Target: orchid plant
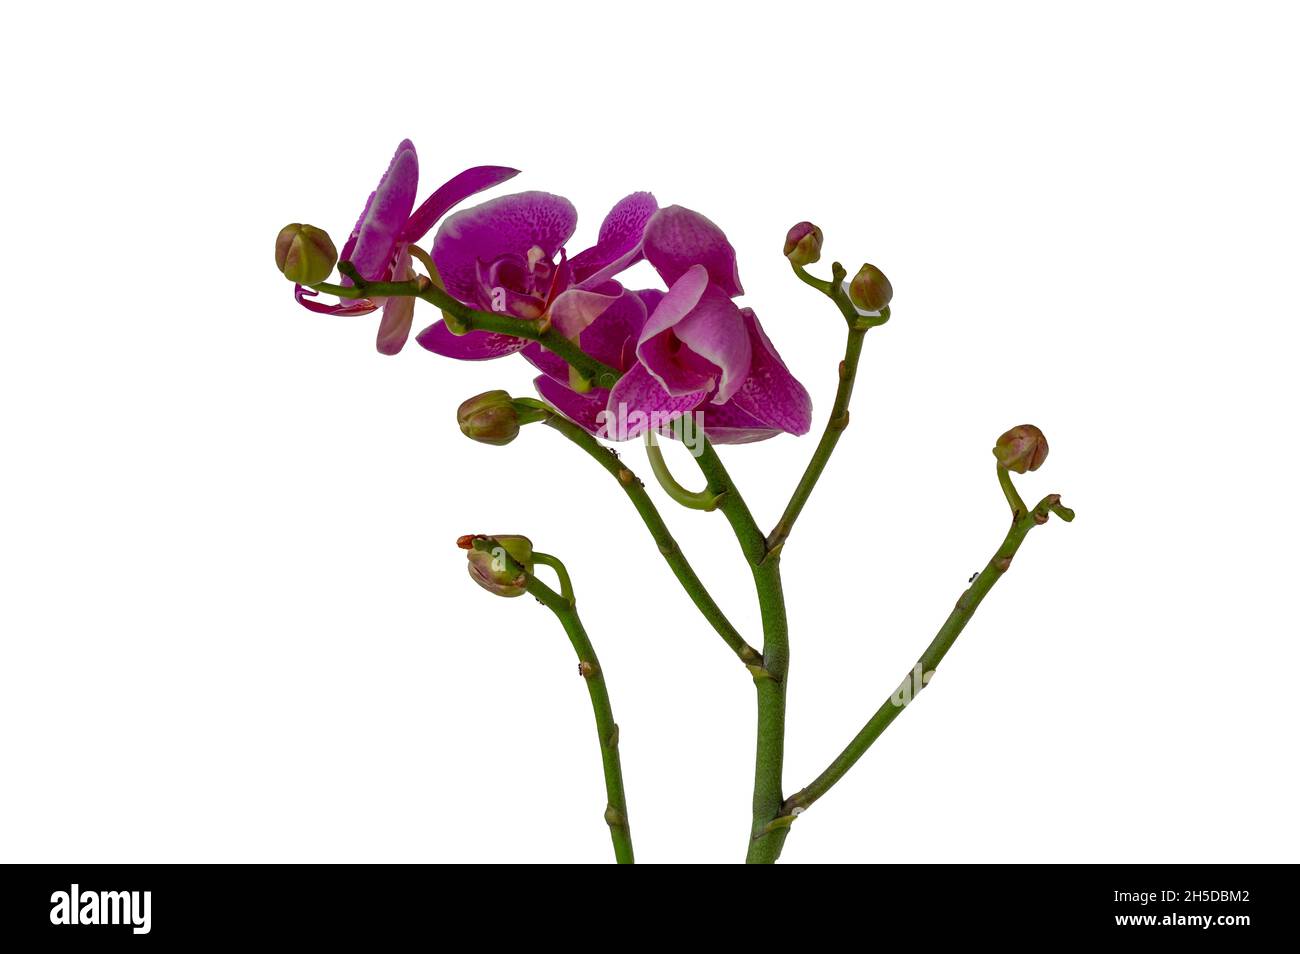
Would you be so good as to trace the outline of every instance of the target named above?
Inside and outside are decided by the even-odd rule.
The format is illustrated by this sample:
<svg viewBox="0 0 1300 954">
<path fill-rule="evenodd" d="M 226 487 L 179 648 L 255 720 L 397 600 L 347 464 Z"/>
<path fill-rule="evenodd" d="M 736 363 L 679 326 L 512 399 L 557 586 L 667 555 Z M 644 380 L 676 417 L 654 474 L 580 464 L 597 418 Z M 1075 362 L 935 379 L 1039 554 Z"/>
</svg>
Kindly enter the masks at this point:
<svg viewBox="0 0 1300 954">
<path fill-rule="evenodd" d="M 594 245 L 569 256 L 578 213 L 566 198 L 537 190 L 506 195 L 451 213 L 463 201 L 519 174 L 507 167 L 477 166 L 450 178 L 417 207 L 418 163 L 414 146 L 404 140 L 338 254 L 328 233 L 311 225 L 290 224 L 276 238 L 276 261 L 300 304 L 314 313 L 355 316 L 381 310 L 376 349 L 386 355 L 398 354 L 411 336 L 417 300 L 433 305 L 441 315 L 414 338 L 422 348 L 445 357 L 476 362 L 519 354 L 540 372 L 534 382 L 539 399 L 490 390 L 461 403 L 457 417 L 463 434 L 483 444 L 506 445 L 529 423 L 543 423 L 607 471 L 645 523 L 654 544 L 695 606 L 754 680 L 757 705 L 757 745 L 746 861 L 775 863 L 795 819 L 831 789 L 924 687 L 981 602 L 1009 568 L 1028 532 L 1054 515 L 1069 522 L 1074 515 L 1053 493 L 1029 508 L 1010 477 L 1042 466 L 1049 447 L 1040 429 L 1022 424 L 1005 432 L 994 445 L 997 478 L 1011 512 L 1010 529 L 982 571 L 977 573 L 903 682 L 818 778 L 789 794 L 782 773 L 790 648 L 780 571 L 782 550 L 849 422 L 849 404 L 866 333 L 889 321 L 892 287 L 878 267 L 864 264 L 851 281 L 837 261 L 828 280 L 806 271 L 821 258 L 822 231 L 806 221 L 789 229 L 783 251 L 796 277 L 829 300 L 843 320 L 847 337 L 835 398 L 824 430 L 784 511 L 770 531 L 764 533 L 715 448 L 807 433 L 813 420 L 810 395 L 786 366 L 754 311 L 735 302 L 743 292 L 734 249 L 721 229 L 701 213 L 678 206 L 661 207 L 649 192 L 635 192 L 617 202 L 604 218 Z M 572 582 L 563 563 L 519 535 L 470 534 L 460 538 L 472 580 L 499 597 L 533 596 L 555 615 L 573 645 L 593 706 L 606 787 L 606 819 L 618 863 L 633 862 L 633 844 L 619 758 L 619 735 L 601 666 L 577 611 Z M 720 511 L 734 533 L 756 589 L 762 621 L 760 650 L 734 627 L 687 560 L 642 481 L 605 441 L 619 442 L 643 439 L 651 472 L 669 499 L 692 510 Z M 668 470 L 656 438 L 677 439 L 688 447 L 705 481 L 702 490 L 689 490 Z M 643 259 L 658 273 L 664 288 L 626 289 L 617 277 Z M 539 565 L 554 572 L 558 590 L 537 577 Z M 438 226 L 427 248 L 419 244 Z"/>
</svg>

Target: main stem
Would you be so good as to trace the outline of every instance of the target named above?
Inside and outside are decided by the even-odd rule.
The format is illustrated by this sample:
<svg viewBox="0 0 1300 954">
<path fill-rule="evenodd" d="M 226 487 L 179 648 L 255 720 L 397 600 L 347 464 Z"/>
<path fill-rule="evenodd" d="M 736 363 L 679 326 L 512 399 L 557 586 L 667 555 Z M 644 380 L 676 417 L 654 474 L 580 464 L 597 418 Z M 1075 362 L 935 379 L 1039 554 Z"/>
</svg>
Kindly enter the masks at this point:
<svg viewBox="0 0 1300 954">
<path fill-rule="evenodd" d="M 579 671 L 586 683 L 594 713 L 607 795 L 607 805 L 604 816 L 609 829 L 617 863 L 630 864 L 635 862 L 619 753 L 619 730 L 614 720 L 610 699 L 598 658 L 571 600 L 565 598 L 534 578 L 530 576 L 525 589 L 553 612 L 561 623 L 579 659 Z"/>
<path fill-rule="evenodd" d="M 727 471 L 710 443 L 705 440 L 698 464 L 708 481 L 710 492 L 720 497 L 719 507 L 732 527 L 753 576 L 762 618 L 764 638 L 761 668 L 753 667 L 757 707 L 757 727 L 751 828 L 746 863 L 774 863 L 779 856 L 787 833 L 787 828 L 771 826 L 781 815 L 786 693 L 789 658 L 788 626 L 779 568 L 779 553 L 769 551 L 764 536 Z"/>
</svg>

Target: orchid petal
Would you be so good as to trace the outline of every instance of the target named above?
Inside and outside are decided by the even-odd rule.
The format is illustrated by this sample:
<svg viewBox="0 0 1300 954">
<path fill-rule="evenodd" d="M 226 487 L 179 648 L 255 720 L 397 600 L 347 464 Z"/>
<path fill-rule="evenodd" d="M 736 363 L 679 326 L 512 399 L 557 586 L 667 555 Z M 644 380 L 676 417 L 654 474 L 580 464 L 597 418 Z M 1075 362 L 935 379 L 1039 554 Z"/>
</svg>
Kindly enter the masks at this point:
<svg viewBox="0 0 1300 954">
<path fill-rule="evenodd" d="M 707 269 L 710 279 L 731 298 L 743 293 L 737 269 L 735 251 L 720 228 L 701 214 L 679 206 L 670 206 L 655 213 L 645 229 L 644 255 L 670 287 L 693 265 L 702 265 Z"/>
<path fill-rule="evenodd" d="M 641 259 L 643 253 L 642 246 L 646 225 L 657 210 L 657 202 L 650 192 L 636 192 L 627 196 L 615 204 L 602 223 L 596 245 L 577 254 L 571 261 L 575 278 L 582 287 L 592 287 L 615 276 Z"/>
<path fill-rule="evenodd" d="M 708 404 L 703 411 L 703 425 L 707 436 L 714 444 L 734 444 L 749 443 L 768 439 L 781 433 L 781 429 L 771 427 L 739 408 L 733 400 L 721 405 Z"/>
<path fill-rule="evenodd" d="M 710 389 L 716 381 L 716 369 L 701 360 L 693 360 L 672 332 L 695 308 L 709 286 L 707 273 L 703 266 L 694 266 L 681 277 L 664 296 L 646 322 L 636 348 L 638 360 L 670 394 L 678 395 Z"/>
<path fill-rule="evenodd" d="M 416 299 L 412 296 L 391 296 L 386 299 L 377 335 L 376 347 L 381 354 L 394 355 L 400 352 L 408 340 L 413 322 Z M 406 281 L 414 278 L 414 272 L 411 266 L 411 257 L 403 244 L 395 271 L 396 280 Z"/>
<path fill-rule="evenodd" d="M 527 361 L 551 379 L 561 384 L 566 384 L 569 380 L 569 365 L 561 358 L 536 342 L 531 341 L 519 352 Z"/>
<path fill-rule="evenodd" d="M 645 307 L 647 315 L 652 314 L 665 295 L 667 293 L 662 290 L 653 288 L 649 289 L 641 289 L 633 292 L 642 302 Z"/>
<path fill-rule="evenodd" d="M 396 296 L 386 299 L 376 341 L 377 350 L 382 354 L 394 355 L 400 352 L 409 338 L 413 322 L 415 306 L 415 298 L 407 296 Z"/>
<path fill-rule="evenodd" d="M 634 293 L 624 292 L 580 335 L 579 344 L 584 352 L 602 362 L 625 371 L 634 361 L 634 347 L 647 320 L 647 312 L 641 298 Z"/>
<path fill-rule="evenodd" d="M 750 308 L 740 310 L 751 338 L 752 356 L 749 374 L 733 399 L 736 406 L 768 425 L 796 435 L 806 434 L 811 426 L 812 403 L 807 391 L 790 372 L 763 330 L 755 314 Z"/>
<path fill-rule="evenodd" d="M 399 146 L 388 168 L 376 189 L 371 195 L 340 256 L 340 260 L 351 261 L 363 278 L 370 280 L 384 280 L 391 264 L 399 233 L 407 221 L 415 200 L 418 176 L 418 162 L 414 147 L 409 140 L 404 140 Z"/>
<path fill-rule="evenodd" d="M 476 300 L 476 275 L 479 262 L 492 262 L 504 255 L 513 254 L 526 257 L 532 248 L 539 247 L 546 256 L 553 257 L 572 234 L 577 222 L 577 212 L 566 198 L 543 192 L 526 192 L 500 197 L 458 212 L 444 219 L 433 241 L 433 259 L 448 292 L 461 301 L 471 303 Z"/>
<path fill-rule="evenodd" d="M 378 305 L 368 299 L 347 299 L 335 304 L 329 304 L 311 300 L 320 294 L 299 284 L 295 284 L 295 300 L 305 308 L 312 312 L 337 316 L 351 316 L 367 314 L 377 309 Z"/>
<path fill-rule="evenodd" d="M 539 376 L 534 381 L 534 385 L 540 396 L 571 420 L 591 433 L 597 434 L 600 428 L 601 413 L 605 410 L 608 392 L 601 390 L 581 395 L 548 376 Z"/>
<path fill-rule="evenodd" d="M 650 427 L 659 428 L 698 406 L 706 397 L 708 391 L 702 390 L 676 395 L 669 394 L 642 364 L 638 364 L 625 374 L 610 391 L 602 435 L 614 440 L 626 440 L 636 437 Z"/>
<path fill-rule="evenodd" d="M 646 319 L 646 312 L 638 293 L 624 292 L 597 317 L 579 336 L 578 343 L 584 353 L 621 371 L 630 366 L 635 360 L 633 349 Z M 565 361 L 535 342 L 530 342 L 521 353 L 534 366 L 561 384 L 569 382 L 569 367 Z"/>
<path fill-rule="evenodd" d="M 567 338 L 574 340 L 600 316 L 622 293 L 621 287 L 615 286 L 618 290 L 613 293 L 602 293 L 575 288 L 567 290 L 558 295 L 552 303 L 549 310 L 553 326 Z"/>
<path fill-rule="evenodd" d="M 709 283 L 709 276 L 704 266 L 698 265 L 688 269 L 672 283 L 668 292 L 660 294 L 641 333 L 639 345 L 670 329 L 683 319 L 698 303 Z M 638 293 L 645 300 L 655 289 Z"/>
<path fill-rule="evenodd" d="M 519 170 L 507 167 L 491 166 L 477 166 L 465 170 L 449 180 L 432 193 L 408 219 L 399 236 L 400 240 L 408 242 L 419 242 L 437 222 L 453 207 L 473 195 L 500 184 L 519 174 Z"/>
<path fill-rule="evenodd" d="M 517 352 L 527 344 L 527 340 L 508 335 L 482 331 L 470 331 L 463 335 L 453 334 L 446 326 L 444 321 L 440 320 L 419 333 L 416 339 L 420 346 L 434 353 L 459 360 L 489 360 Z"/>
<path fill-rule="evenodd" d="M 740 310 L 716 285 L 709 284 L 695 308 L 675 326 L 674 333 L 694 354 L 706 360 L 720 371 L 717 391 L 711 401 L 716 404 L 723 404 L 731 398 L 745 381 L 750 372 L 751 356 L 751 339 Z"/>
</svg>

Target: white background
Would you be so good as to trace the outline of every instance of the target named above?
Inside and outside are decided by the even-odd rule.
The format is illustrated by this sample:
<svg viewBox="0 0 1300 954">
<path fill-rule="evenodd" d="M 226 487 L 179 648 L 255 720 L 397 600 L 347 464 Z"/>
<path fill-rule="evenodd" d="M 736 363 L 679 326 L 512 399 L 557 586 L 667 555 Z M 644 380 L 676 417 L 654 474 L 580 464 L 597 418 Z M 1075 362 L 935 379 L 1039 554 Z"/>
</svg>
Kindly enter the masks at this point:
<svg viewBox="0 0 1300 954">
<path fill-rule="evenodd" d="M 412 348 L 390 360 L 372 350 L 376 318 L 328 319 L 298 309 L 272 263 L 273 236 L 286 221 L 314 221 L 342 240 L 402 137 L 420 149 L 422 194 L 471 163 L 511 164 L 526 172 L 501 190 L 554 190 L 577 203 L 581 249 L 614 199 L 639 188 L 710 215 L 737 245 L 746 298 L 814 398 L 819 429 L 833 394 L 843 326 L 830 305 L 791 277 L 779 250 L 787 226 L 808 217 L 825 229 L 828 261 L 880 264 L 896 287 L 893 321 L 869 335 L 850 430 L 784 553 L 792 641 L 786 786 L 810 781 L 893 689 L 1003 534 L 1007 517 L 988 448 L 1009 425 L 1040 424 L 1053 448 L 1045 468 L 1020 480 L 1026 498 L 1057 490 L 1080 516 L 1036 530 L 921 699 L 792 831 L 785 861 L 1296 861 L 1296 489 L 1297 67 L 1291 11 L 1265 4 L 734 5 L 390 5 L 62 6 L 8 13 L 1 73 L 6 93 L 1 255 L 7 288 L 0 362 L 5 457 L 0 555 L 0 860 L 47 861 L 607 861 L 610 856 L 592 715 L 563 632 L 534 601 L 494 599 L 471 584 L 453 540 L 466 531 L 523 532 L 567 561 L 614 696 L 637 852 L 643 862 L 735 862 L 746 847 L 754 713 L 750 678 L 689 605 L 616 485 L 549 430 L 534 427 L 506 449 L 464 441 L 453 422 L 457 402 L 489 387 L 529 393 L 532 369 L 520 360 L 456 364 Z M 754 594 L 723 519 L 662 502 L 676 535 L 731 616 L 757 641 Z M 773 522 L 814 445 L 812 436 L 731 449 L 725 457 L 763 523 Z M 639 445 L 625 456 L 649 476 Z"/>
</svg>

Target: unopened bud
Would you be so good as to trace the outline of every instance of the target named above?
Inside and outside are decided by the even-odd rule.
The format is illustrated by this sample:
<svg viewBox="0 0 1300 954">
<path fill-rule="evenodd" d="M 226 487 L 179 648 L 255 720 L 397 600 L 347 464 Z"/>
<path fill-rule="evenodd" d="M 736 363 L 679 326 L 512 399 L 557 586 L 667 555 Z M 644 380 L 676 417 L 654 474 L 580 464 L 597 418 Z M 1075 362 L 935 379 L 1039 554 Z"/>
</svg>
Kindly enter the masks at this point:
<svg viewBox="0 0 1300 954">
<path fill-rule="evenodd" d="M 275 251 L 276 265 L 286 278 L 299 284 L 309 285 L 325 281 L 330 276 L 338 257 L 337 251 L 329 235 L 323 230 L 310 225 L 294 223 L 284 227 L 277 236 Z"/>
<path fill-rule="evenodd" d="M 519 433 L 519 416 L 511 397 L 505 390 L 494 390 L 472 397 L 458 407 L 457 417 L 461 432 L 473 440 L 498 446 L 510 443 Z"/>
<path fill-rule="evenodd" d="M 784 246 L 784 254 L 795 266 L 804 266 L 815 263 L 820 259 L 823 240 L 822 231 L 812 223 L 804 221 L 793 226 L 787 234 Z"/>
<path fill-rule="evenodd" d="M 1048 453 L 1048 444 L 1041 430 L 1035 426 L 1026 424 L 1017 426 L 1009 430 L 999 437 L 993 450 L 1000 466 L 1007 470 L 1022 474 L 1028 471 L 1037 470 L 1044 462 Z"/>
<path fill-rule="evenodd" d="M 484 549 L 472 545 L 467 554 L 470 576 L 477 583 L 490 592 L 503 597 L 516 597 L 525 593 L 526 575 L 533 572 L 532 545 L 528 538 L 516 535 L 497 535 L 489 538 L 495 542 L 494 546 Z M 524 573 L 520 573 L 516 564 L 523 567 Z"/>
<path fill-rule="evenodd" d="M 880 269 L 868 263 L 863 265 L 850 283 L 849 296 L 856 308 L 868 312 L 879 312 L 889 305 L 893 292 L 891 284 L 888 279 Z"/>
</svg>

